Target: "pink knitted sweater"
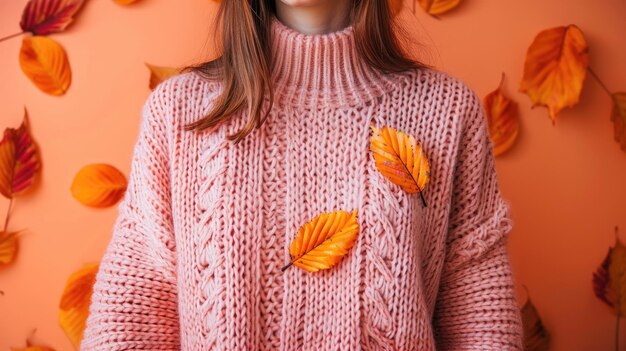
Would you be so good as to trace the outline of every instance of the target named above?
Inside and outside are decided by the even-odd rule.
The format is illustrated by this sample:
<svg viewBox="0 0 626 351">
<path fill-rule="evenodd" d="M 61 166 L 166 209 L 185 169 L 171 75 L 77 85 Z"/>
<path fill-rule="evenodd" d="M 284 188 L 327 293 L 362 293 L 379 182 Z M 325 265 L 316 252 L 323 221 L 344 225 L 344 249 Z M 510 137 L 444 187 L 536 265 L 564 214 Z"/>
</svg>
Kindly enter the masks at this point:
<svg viewBox="0 0 626 351">
<path fill-rule="evenodd" d="M 275 104 L 267 121 L 238 144 L 229 143 L 223 136 L 241 129 L 247 118 L 244 111 L 212 133 L 184 131 L 182 127 L 206 114 L 221 86 L 189 71 L 163 81 L 150 95 L 143 108 L 140 132 L 134 148 L 128 187 L 96 278 L 81 350 L 229 350 L 338 351 L 365 350 L 522 350 L 522 327 L 505 243 L 512 226 L 508 204 L 500 194 L 486 118 L 479 96 L 460 79 L 432 68 L 384 75 L 359 63 L 351 27 L 322 35 L 306 35 L 273 18 L 273 80 L 276 91 Z M 294 266 L 280 271 L 290 260 L 289 247 L 300 226 L 322 212 L 358 209 L 359 235 L 352 249 L 333 268 L 312 273 Z M 369 146 L 370 124 L 395 128 L 413 135 L 423 147 L 431 165 L 430 180 L 423 191 L 428 206 L 423 205 L 418 194 L 408 194 L 377 171 Z"/>
</svg>

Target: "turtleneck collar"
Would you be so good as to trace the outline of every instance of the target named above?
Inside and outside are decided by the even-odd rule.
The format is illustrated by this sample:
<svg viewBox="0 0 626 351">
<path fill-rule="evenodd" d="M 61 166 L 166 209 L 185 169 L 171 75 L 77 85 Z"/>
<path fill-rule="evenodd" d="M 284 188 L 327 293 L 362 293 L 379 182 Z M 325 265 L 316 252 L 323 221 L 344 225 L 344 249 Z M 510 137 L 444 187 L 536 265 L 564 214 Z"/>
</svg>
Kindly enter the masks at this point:
<svg viewBox="0 0 626 351">
<path fill-rule="evenodd" d="M 275 98 L 276 103 L 304 107 L 309 107 L 327 104 L 334 106 L 357 105 L 373 99 L 390 90 L 394 85 L 393 74 L 384 74 L 371 67 L 359 57 L 355 44 L 353 26 L 351 25 L 335 32 L 320 34 L 305 34 L 287 26 L 274 15 L 271 22 L 272 48 L 272 80 L 274 84 Z"/>
</svg>

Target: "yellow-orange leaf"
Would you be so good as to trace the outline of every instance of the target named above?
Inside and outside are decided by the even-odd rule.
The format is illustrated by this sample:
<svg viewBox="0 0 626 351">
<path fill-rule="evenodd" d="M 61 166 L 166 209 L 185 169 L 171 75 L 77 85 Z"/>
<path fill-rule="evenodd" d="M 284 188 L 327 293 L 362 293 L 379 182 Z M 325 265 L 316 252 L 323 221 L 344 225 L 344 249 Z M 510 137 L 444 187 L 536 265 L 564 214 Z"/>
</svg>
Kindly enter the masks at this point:
<svg viewBox="0 0 626 351">
<path fill-rule="evenodd" d="M 622 150 L 626 152 L 626 92 L 620 92 L 612 94 L 612 99 L 613 103 L 611 115 L 611 120 L 614 126 L 614 138 L 620 145 Z"/>
<path fill-rule="evenodd" d="M 428 13 L 432 15 L 439 15 L 449 11 L 458 6 L 461 0 L 418 0 L 421 7 Z"/>
<path fill-rule="evenodd" d="M 129 5 L 137 2 L 139 0 L 112 0 L 116 3 L 120 5 Z"/>
<path fill-rule="evenodd" d="M 4 231 L 0 231 L 0 265 L 5 265 L 11 263 L 14 259 L 16 255 L 18 247 L 18 235 L 21 231 L 12 232 Z"/>
<path fill-rule="evenodd" d="M 99 263 L 90 263 L 85 265 L 78 271 L 72 274 L 69 278 L 67 282 L 59 304 L 59 321 L 60 325 L 74 346 L 77 349 L 82 338 L 86 322 L 89 312 L 90 302 L 97 273 L 99 267 Z"/>
<path fill-rule="evenodd" d="M 494 91 L 488 94 L 484 99 L 485 108 L 487 115 L 490 136 L 494 145 L 494 156 L 500 155 L 511 147 L 517 138 L 519 130 L 519 122 L 518 105 L 504 94 L 503 86 L 504 78 L 504 73 L 502 73 L 501 80 L 498 88 Z"/>
<path fill-rule="evenodd" d="M 11 348 L 12 351 L 55 351 L 55 349 L 45 346 L 29 346 L 31 347 L 21 348 Z"/>
<path fill-rule="evenodd" d="M 372 153 L 378 170 L 393 183 L 400 186 L 403 190 L 409 193 L 419 192 L 424 206 L 427 206 L 422 192 L 430 177 L 430 165 L 423 149 L 413 136 L 386 126 L 379 129 L 372 124 L 370 127 L 373 133 L 370 139 L 370 149 Z"/>
<path fill-rule="evenodd" d="M 150 72 L 150 76 L 149 87 L 152 90 L 161 82 L 165 79 L 180 73 L 181 71 L 180 69 L 176 68 L 161 66 L 157 66 L 146 63 L 145 64 L 148 68 Z"/>
<path fill-rule="evenodd" d="M 74 198 L 85 205 L 93 207 L 108 207 L 113 205 L 119 201 L 123 196 L 127 187 L 127 181 L 125 175 L 115 167 L 107 164 L 99 163 L 95 163 L 83 167 L 75 176 L 71 186 L 71 192 Z"/>
<path fill-rule="evenodd" d="M 19 57 L 20 67 L 27 77 L 41 90 L 46 93 L 53 95 L 63 95 L 68 90 L 71 80 L 71 70 L 67 56 L 63 47 L 51 38 L 43 36 L 28 36 L 23 39 Z"/>
<path fill-rule="evenodd" d="M 573 106 L 578 103 L 580 94 L 586 76 L 586 72 L 589 61 L 588 47 L 582 31 L 576 25 L 567 25 L 541 31 L 536 37 L 528 49 L 525 62 L 523 78 L 520 85 L 519 91 L 527 94 L 533 103 L 532 108 L 539 106 L 546 106 L 549 111 L 549 116 L 554 126 L 558 113 L 564 108 Z"/>
<path fill-rule="evenodd" d="M 28 115 L 25 108 L 24 118 L 19 128 L 9 128 L 5 129 L 3 138 L 0 142 L 0 194 L 9 199 L 29 189 L 32 185 L 40 169 L 40 163 L 39 154 L 30 134 L 30 128 L 28 122 Z"/>
<path fill-rule="evenodd" d="M 359 225 L 357 219 L 357 208 L 351 213 L 341 210 L 329 213 L 322 213 L 300 227 L 296 237 L 291 243 L 290 250 L 291 262 L 282 268 L 283 271 L 293 264 L 309 272 L 315 272 L 324 269 L 328 269 L 337 264 L 350 249 L 354 245 L 359 233 Z"/>
</svg>

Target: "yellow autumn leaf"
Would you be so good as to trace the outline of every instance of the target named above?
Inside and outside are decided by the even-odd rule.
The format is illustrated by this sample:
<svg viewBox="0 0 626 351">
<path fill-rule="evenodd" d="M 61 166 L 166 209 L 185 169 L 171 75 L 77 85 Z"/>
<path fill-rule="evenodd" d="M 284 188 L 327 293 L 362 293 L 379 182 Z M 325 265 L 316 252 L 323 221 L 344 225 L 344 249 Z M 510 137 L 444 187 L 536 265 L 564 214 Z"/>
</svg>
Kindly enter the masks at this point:
<svg viewBox="0 0 626 351">
<path fill-rule="evenodd" d="M 112 0 L 116 3 L 120 5 L 130 5 L 135 3 L 139 1 L 140 0 Z"/>
<path fill-rule="evenodd" d="M 351 213 L 341 210 L 329 213 L 322 213 L 300 227 L 296 237 L 291 243 L 290 250 L 291 262 L 281 269 L 283 271 L 293 264 L 309 272 L 316 272 L 323 269 L 328 269 L 337 264 L 348 251 L 352 248 L 359 234 L 359 225 L 357 219 L 357 208 Z"/>
<path fill-rule="evenodd" d="M 66 93 L 70 85 L 71 79 L 71 70 L 67 56 L 63 47 L 51 38 L 44 36 L 28 36 L 23 39 L 19 55 L 19 60 L 20 66 L 25 75 L 43 92 L 53 95 L 62 95 Z"/>
<path fill-rule="evenodd" d="M 89 309 L 94 285 L 99 266 L 99 263 L 90 263 L 84 265 L 80 270 L 74 273 L 69 277 L 62 295 L 59 306 L 59 322 L 61 327 L 76 349 L 78 348 L 83 335 L 86 321 L 89 314 Z"/>
<path fill-rule="evenodd" d="M 0 231 L 0 265 L 5 265 L 11 263 L 15 258 L 18 248 L 18 235 L 21 231 L 10 232 L 8 231 Z"/>
<path fill-rule="evenodd" d="M 152 90 L 160 83 L 164 80 L 172 76 L 179 74 L 181 70 L 177 68 L 162 66 L 158 66 L 145 63 L 148 68 L 150 72 L 149 88 Z"/>
<path fill-rule="evenodd" d="M 502 73 L 501 80 L 498 88 L 494 91 L 488 94 L 484 99 L 484 103 L 488 121 L 489 129 L 489 133 L 494 145 L 494 155 L 497 156 L 508 150 L 514 144 L 519 132 L 519 121 L 518 104 L 506 96 L 503 89 L 504 73 Z"/>
<path fill-rule="evenodd" d="M 422 192 L 429 180 L 430 174 L 430 165 L 423 149 L 413 135 L 409 135 L 403 132 L 387 126 L 385 126 L 379 129 L 372 124 L 370 125 L 373 134 L 370 139 L 370 149 L 373 155 L 377 169 L 394 184 L 398 185 L 405 191 L 409 193 L 419 192 L 424 206 L 426 206 L 426 202 Z"/>
<path fill-rule="evenodd" d="M 581 30 L 576 25 L 567 25 L 541 31 L 536 37 L 528 49 L 524 66 L 524 72 L 519 91 L 528 94 L 533 104 L 531 108 L 538 106 L 547 106 L 549 113 L 553 126 L 559 113 L 564 107 L 571 107 L 578 103 L 583 84 L 586 77 L 586 72 L 589 62 L 588 46 Z"/>
<path fill-rule="evenodd" d="M 113 205 L 119 201 L 123 196 L 127 187 L 127 181 L 125 175 L 115 167 L 107 164 L 100 163 L 96 163 L 82 167 L 74 178 L 70 188 L 73 197 L 85 205 L 93 207 L 108 207 Z"/>
<path fill-rule="evenodd" d="M 439 15 L 449 11 L 458 6 L 461 0 L 417 0 L 419 4 L 425 11 L 431 15 Z"/>
<path fill-rule="evenodd" d="M 611 120 L 614 126 L 614 139 L 620 144 L 621 150 L 626 151 L 626 92 L 612 93 L 612 100 L 613 102 L 611 114 Z"/>
</svg>

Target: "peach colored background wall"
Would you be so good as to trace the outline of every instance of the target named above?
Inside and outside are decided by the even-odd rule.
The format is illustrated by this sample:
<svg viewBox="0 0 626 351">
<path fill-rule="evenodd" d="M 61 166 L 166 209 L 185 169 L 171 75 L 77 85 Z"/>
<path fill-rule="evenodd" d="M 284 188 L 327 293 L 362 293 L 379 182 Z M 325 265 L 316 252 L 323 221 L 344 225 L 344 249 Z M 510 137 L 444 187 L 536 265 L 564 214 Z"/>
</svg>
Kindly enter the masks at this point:
<svg viewBox="0 0 626 351">
<path fill-rule="evenodd" d="M 553 127 L 544 108 L 530 109 L 529 97 L 517 92 L 527 48 L 539 30 L 574 23 L 582 29 L 590 45 L 590 65 L 612 91 L 626 90 L 626 47 L 624 43 L 626 2 L 618 0 L 486 1 L 470 0 L 438 21 L 418 10 L 415 18 L 408 10 L 402 14 L 427 52 L 413 51 L 417 57 L 461 78 L 483 96 L 497 87 L 502 72 L 506 72 L 505 91 L 520 104 L 522 131 L 515 147 L 496 159 L 503 195 L 512 202 L 514 224 L 509 247 L 521 305 L 526 296 L 521 284 L 527 286 L 545 324 L 553 336 L 553 351 L 613 350 L 615 320 L 608 308 L 593 296 L 591 276 L 614 241 L 613 228 L 617 224 L 626 239 L 626 156 L 613 139 L 613 128 L 609 120 L 610 100 L 589 74 L 578 106 L 564 110 Z M 9 230 L 29 229 L 22 238 L 16 263 L 0 272 L 0 325 L 0 350 L 24 346 L 24 339 L 36 328 L 34 341 L 64 350 L 73 348 L 58 325 L 58 305 L 67 277 L 87 262 L 98 261 L 110 237 L 116 207 L 98 210 L 85 207 L 72 198 L 68 189 L 75 173 L 86 163 L 108 162 L 128 174 L 132 149 L 138 130 L 140 108 L 148 94 L 148 72 L 143 63 L 176 66 L 195 62 L 210 54 L 207 43 L 214 4 L 206 0 L 169 1 L 144 0 L 133 6 L 121 7 L 109 0 L 89 1 L 68 31 L 52 35 L 67 51 L 73 72 L 73 82 L 66 96 L 55 97 L 39 92 L 21 72 L 17 60 L 21 38 L 0 42 L 0 128 L 20 126 L 24 105 L 28 108 L 34 137 L 40 147 L 43 164 L 41 181 L 28 195 L 15 199 Z M 0 1 L 0 37 L 16 33 L 24 1 Z M 8 201 L 0 202 L 3 222 Z M 621 332 L 626 346 L 626 330 Z"/>
</svg>

